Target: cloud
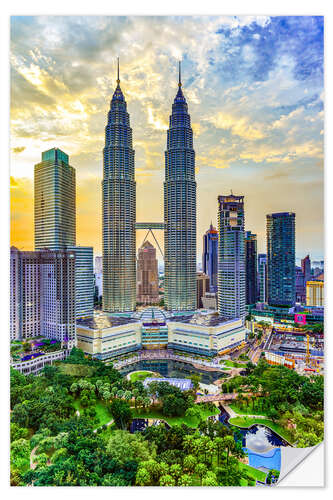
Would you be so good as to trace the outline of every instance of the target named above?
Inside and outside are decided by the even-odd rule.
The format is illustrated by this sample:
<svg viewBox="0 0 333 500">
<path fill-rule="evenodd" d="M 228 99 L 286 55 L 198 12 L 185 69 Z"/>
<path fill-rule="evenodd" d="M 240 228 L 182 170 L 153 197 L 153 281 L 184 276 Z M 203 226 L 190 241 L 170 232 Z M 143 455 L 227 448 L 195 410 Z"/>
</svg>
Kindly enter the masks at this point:
<svg viewBox="0 0 333 500">
<path fill-rule="evenodd" d="M 18 154 L 24 151 L 27 148 L 24 146 L 20 147 L 16 147 L 12 148 L 12 151 L 16 154 Z"/>
<path fill-rule="evenodd" d="M 164 152 L 171 108 L 177 89 L 177 60 L 182 59 L 182 82 L 191 117 L 198 177 L 218 175 L 223 189 L 225 176 L 229 179 L 230 187 L 238 185 L 240 177 L 248 179 L 248 196 L 255 192 L 264 176 L 275 176 L 285 191 L 287 184 L 297 190 L 302 183 L 322 181 L 323 142 L 323 18 L 319 16 L 280 17 L 252 16 L 100 17 L 96 16 L 20 16 L 11 19 L 11 139 L 12 143 L 11 170 L 17 182 L 22 178 L 33 180 L 33 165 L 40 161 L 42 151 L 57 146 L 69 154 L 71 163 L 76 167 L 78 196 L 82 201 L 78 219 L 93 231 L 102 173 L 102 151 L 104 144 L 104 129 L 111 98 L 115 87 L 116 57 L 120 56 L 120 77 L 130 116 L 135 154 L 139 214 L 146 218 L 152 210 L 158 218 L 163 211 Z M 23 213 L 19 198 L 15 197 L 12 205 L 14 225 L 21 218 L 29 227 L 28 218 L 33 219 L 31 206 Z M 282 194 L 277 189 L 267 197 L 262 210 L 269 212 Z M 317 191 L 312 202 L 314 212 L 318 212 L 317 223 L 321 228 L 320 210 L 316 208 L 322 201 Z M 27 185 L 15 188 L 25 201 L 32 192 Z M 80 237 L 92 240 L 87 230 L 79 229 Z M 88 215 L 84 215 L 84 203 L 91 204 Z M 100 249 L 100 234 L 94 239 L 94 245 Z M 88 179 L 95 195 L 89 199 Z M 142 198 L 151 201 L 149 208 L 145 208 Z M 299 196 L 297 209 L 302 211 L 302 202 Z M 30 233 L 20 226 L 27 239 Z"/>
<path fill-rule="evenodd" d="M 224 112 L 220 112 L 208 120 L 216 127 L 221 129 L 230 130 L 232 134 L 248 139 L 254 140 L 263 138 L 264 134 L 259 124 L 251 124 L 248 119 L 249 118 L 243 116 L 239 118 L 230 114 L 225 114 Z"/>
</svg>

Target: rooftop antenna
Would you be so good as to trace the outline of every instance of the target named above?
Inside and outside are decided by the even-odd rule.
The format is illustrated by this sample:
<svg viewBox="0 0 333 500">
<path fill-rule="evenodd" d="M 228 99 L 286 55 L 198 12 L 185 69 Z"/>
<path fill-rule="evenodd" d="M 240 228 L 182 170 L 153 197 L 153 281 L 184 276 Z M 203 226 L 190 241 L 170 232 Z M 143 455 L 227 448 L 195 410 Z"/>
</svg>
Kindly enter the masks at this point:
<svg viewBox="0 0 333 500">
<path fill-rule="evenodd" d="M 233 192 L 231 188 L 231 195 L 233 195 Z"/>
<path fill-rule="evenodd" d="M 182 86 L 181 79 L 181 61 L 179 61 L 179 79 L 178 86 L 180 87 Z"/>
<path fill-rule="evenodd" d="M 118 86 L 120 82 L 119 75 L 119 57 L 117 57 L 117 82 Z"/>
</svg>

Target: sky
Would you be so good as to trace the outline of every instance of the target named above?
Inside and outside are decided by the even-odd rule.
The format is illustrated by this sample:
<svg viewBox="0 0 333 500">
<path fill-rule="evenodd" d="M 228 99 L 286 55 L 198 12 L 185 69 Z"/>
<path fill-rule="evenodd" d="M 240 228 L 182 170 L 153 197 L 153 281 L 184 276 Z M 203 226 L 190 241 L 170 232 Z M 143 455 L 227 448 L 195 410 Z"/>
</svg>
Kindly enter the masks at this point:
<svg viewBox="0 0 333 500">
<path fill-rule="evenodd" d="M 217 224 L 217 196 L 232 193 L 245 196 L 245 227 L 258 235 L 258 252 L 266 252 L 266 213 L 292 211 L 296 213 L 296 259 L 309 254 L 314 261 L 324 256 L 323 200 L 324 160 L 324 55 L 323 39 L 324 22 L 322 17 L 215 16 L 169 17 L 20 16 L 11 18 L 11 117 L 11 243 L 23 250 L 33 249 L 33 170 L 43 151 L 57 146 L 68 154 L 77 176 L 77 244 L 93 246 L 95 255 L 102 255 L 102 213 L 101 186 L 103 162 L 104 132 L 111 98 L 116 85 L 116 59 L 120 58 L 120 84 L 126 100 L 133 134 L 137 188 L 137 221 L 163 221 L 164 152 L 166 148 L 166 133 L 173 100 L 177 91 L 178 61 L 182 61 L 183 91 L 188 103 L 193 129 L 196 158 L 197 202 L 197 256 L 201 258 L 203 235 L 210 223 Z M 146 231 L 137 231 L 137 247 L 142 244 Z M 163 249 L 163 232 L 155 233 Z"/>
</svg>

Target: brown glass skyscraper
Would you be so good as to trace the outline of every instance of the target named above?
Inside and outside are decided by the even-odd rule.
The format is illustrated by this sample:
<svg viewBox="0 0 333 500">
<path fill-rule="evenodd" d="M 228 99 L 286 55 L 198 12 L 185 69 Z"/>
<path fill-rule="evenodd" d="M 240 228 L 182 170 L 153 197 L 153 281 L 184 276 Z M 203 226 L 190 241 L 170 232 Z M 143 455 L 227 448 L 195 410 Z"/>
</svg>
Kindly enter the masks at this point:
<svg viewBox="0 0 333 500">
<path fill-rule="evenodd" d="M 137 302 L 145 304 L 155 304 L 159 301 L 158 276 L 158 262 L 156 258 L 156 250 L 152 244 L 148 241 L 145 241 L 138 251 L 137 274 Z"/>
</svg>

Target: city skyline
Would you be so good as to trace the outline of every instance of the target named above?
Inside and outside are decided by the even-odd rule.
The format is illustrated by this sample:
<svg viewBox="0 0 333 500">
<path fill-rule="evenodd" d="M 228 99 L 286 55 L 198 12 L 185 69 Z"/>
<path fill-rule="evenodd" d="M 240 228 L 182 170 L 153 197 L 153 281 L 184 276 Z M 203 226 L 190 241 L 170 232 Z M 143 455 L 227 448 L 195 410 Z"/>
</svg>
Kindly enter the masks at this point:
<svg viewBox="0 0 333 500">
<path fill-rule="evenodd" d="M 12 17 L 12 163 L 12 209 L 11 243 L 22 249 L 33 249 L 33 167 L 39 160 L 41 152 L 56 146 L 65 151 L 77 173 L 77 245 L 93 245 L 95 255 L 101 255 L 102 228 L 100 183 L 102 176 L 102 156 L 105 116 L 115 85 L 116 57 L 120 57 L 123 90 L 126 96 L 133 130 L 133 147 L 136 152 L 137 220 L 163 220 L 163 188 L 165 137 L 170 106 L 177 87 L 177 60 L 182 59 L 183 79 L 192 118 L 196 153 L 196 175 L 198 186 L 197 262 L 201 259 L 203 235 L 211 220 L 217 225 L 217 196 L 232 189 L 245 197 L 246 229 L 258 234 L 258 253 L 265 252 L 265 218 L 267 213 L 292 210 L 297 215 L 296 254 L 298 260 L 309 252 L 312 259 L 323 258 L 323 174 L 322 170 L 323 152 L 323 19 L 319 17 L 266 18 L 262 17 L 144 18 Z M 144 233 L 137 232 L 137 248 L 142 244 Z M 70 56 L 63 46 L 69 42 L 74 49 Z M 157 234 L 157 239 L 163 249 L 163 234 Z"/>
</svg>

